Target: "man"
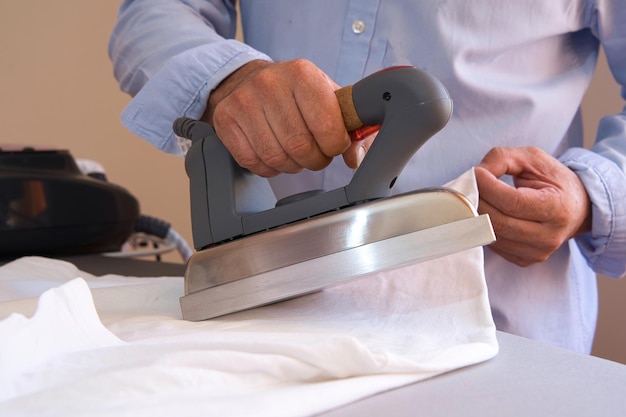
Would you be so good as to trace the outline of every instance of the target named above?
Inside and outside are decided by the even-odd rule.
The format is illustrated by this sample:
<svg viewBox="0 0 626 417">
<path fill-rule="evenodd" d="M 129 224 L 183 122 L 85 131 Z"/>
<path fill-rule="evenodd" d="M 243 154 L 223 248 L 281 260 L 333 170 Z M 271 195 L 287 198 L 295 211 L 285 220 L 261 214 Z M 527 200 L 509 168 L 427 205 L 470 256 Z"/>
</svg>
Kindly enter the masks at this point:
<svg viewBox="0 0 626 417">
<path fill-rule="evenodd" d="M 608 116 L 601 121 L 593 149 L 583 149 L 579 105 L 591 78 L 601 44 L 618 83 L 626 85 L 626 1 L 526 0 L 516 2 L 449 0 L 383 2 L 379 0 L 240 1 L 241 15 L 246 44 L 233 40 L 237 21 L 234 1 L 137 0 L 124 2 L 110 42 L 110 52 L 121 87 L 135 97 L 121 116 L 127 127 L 166 152 L 180 153 L 170 123 L 178 116 L 201 118 L 214 125 L 219 136 L 239 164 L 269 179 L 278 198 L 296 191 L 345 185 L 374 138 L 352 145 L 342 124 L 333 91 L 380 69 L 396 65 L 416 65 L 440 79 L 454 100 L 454 115 L 447 126 L 420 149 L 405 168 L 394 189 L 397 193 L 447 182 L 474 166 L 481 196 L 479 211 L 490 214 L 498 241 L 485 251 L 485 269 L 494 319 L 499 329 L 582 352 L 591 351 L 597 311 L 596 272 L 616 277 L 626 274 L 626 113 Z"/>
</svg>

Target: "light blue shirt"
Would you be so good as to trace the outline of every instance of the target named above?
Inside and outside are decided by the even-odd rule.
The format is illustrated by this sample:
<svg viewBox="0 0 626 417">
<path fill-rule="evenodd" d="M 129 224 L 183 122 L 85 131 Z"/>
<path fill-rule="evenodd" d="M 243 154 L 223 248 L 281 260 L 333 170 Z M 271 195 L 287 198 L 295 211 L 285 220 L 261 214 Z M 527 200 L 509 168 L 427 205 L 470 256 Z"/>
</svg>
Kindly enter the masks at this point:
<svg viewBox="0 0 626 417">
<path fill-rule="evenodd" d="M 494 146 L 537 146 L 562 161 L 579 175 L 593 204 L 593 232 L 568 242 L 545 262 L 522 269 L 485 249 L 485 269 L 493 314 L 498 329 L 585 353 L 591 350 L 597 315 L 597 294 L 595 272 L 618 278 L 626 273 L 626 112 L 602 118 L 592 150 L 584 150 L 579 105 L 592 77 L 600 44 L 604 49 L 616 81 L 626 87 L 626 0 L 516 0 L 381 1 L 377 0 L 241 0 L 241 11 L 246 45 L 234 40 L 236 21 L 234 5 L 228 1 L 175 0 L 124 1 L 110 43 L 110 53 L 121 88 L 135 97 L 122 114 L 123 123 L 132 131 L 166 152 L 179 153 L 171 124 L 179 116 L 201 117 L 210 91 L 239 66 L 254 59 L 286 60 L 307 57 L 341 85 L 348 85 L 381 68 L 396 65 L 414 65 L 440 78 L 454 100 L 454 114 L 449 124 L 417 152 L 396 183 L 396 194 L 417 188 L 442 185 L 473 166 Z M 321 172 L 276 177 L 271 183 L 278 197 L 311 188 L 331 189 L 346 184 L 352 174 L 337 157 L 330 167 Z"/>
</svg>

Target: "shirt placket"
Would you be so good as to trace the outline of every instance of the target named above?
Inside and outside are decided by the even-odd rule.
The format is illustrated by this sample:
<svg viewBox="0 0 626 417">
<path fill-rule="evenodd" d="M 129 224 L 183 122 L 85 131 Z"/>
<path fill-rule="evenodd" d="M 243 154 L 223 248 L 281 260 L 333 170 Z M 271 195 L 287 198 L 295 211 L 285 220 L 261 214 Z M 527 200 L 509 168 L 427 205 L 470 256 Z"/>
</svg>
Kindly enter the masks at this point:
<svg viewBox="0 0 626 417">
<path fill-rule="evenodd" d="M 336 69 L 335 80 L 341 85 L 353 84 L 355 82 L 364 77 L 366 65 L 370 52 L 374 32 L 376 16 L 378 12 L 380 1 L 364 0 L 350 0 L 343 31 L 341 53 Z"/>
</svg>

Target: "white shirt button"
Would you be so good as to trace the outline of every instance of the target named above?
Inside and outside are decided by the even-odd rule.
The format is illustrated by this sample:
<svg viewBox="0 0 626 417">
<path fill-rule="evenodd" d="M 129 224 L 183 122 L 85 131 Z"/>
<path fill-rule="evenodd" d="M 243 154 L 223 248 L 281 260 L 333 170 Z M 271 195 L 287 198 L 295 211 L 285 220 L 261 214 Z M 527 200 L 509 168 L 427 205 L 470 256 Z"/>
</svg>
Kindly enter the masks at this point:
<svg viewBox="0 0 626 417">
<path fill-rule="evenodd" d="M 361 20 L 354 20 L 352 24 L 352 29 L 353 33 L 358 34 L 362 34 L 365 30 L 366 27 L 364 22 Z"/>
</svg>

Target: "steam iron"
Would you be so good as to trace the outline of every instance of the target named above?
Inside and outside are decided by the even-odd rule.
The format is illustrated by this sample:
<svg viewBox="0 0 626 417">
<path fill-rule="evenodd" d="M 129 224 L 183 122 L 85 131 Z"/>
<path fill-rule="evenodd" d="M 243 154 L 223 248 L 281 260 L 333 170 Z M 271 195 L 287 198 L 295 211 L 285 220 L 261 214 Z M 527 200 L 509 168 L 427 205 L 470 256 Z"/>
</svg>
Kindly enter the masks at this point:
<svg viewBox="0 0 626 417">
<path fill-rule="evenodd" d="M 464 195 L 445 188 L 424 189 L 390 197 L 394 183 L 407 162 L 426 141 L 445 126 L 452 114 L 452 102 L 445 88 L 436 78 L 414 67 L 398 67 L 373 74 L 350 86 L 340 89 L 337 93 L 348 132 L 367 126 L 380 126 L 379 134 L 348 185 L 330 191 L 302 193 L 276 202 L 266 180 L 238 167 L 209 124 L 186 118 L 175 120 L 174 131 L 178 136 L 191 139 L 192 143 L 184 162 L 190 182 L 191 208 L 194 247 L 197 251 L 188 261 L 184 278 L 185 294 L 180 300 L 183 319 L 195 321 L 204 320 L 300 296 L 370 274 L 488 244 L 496 240 L 488 215 L 479 215 Z"/>
</svg>

